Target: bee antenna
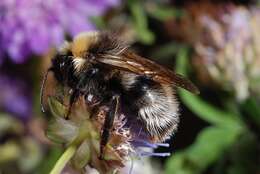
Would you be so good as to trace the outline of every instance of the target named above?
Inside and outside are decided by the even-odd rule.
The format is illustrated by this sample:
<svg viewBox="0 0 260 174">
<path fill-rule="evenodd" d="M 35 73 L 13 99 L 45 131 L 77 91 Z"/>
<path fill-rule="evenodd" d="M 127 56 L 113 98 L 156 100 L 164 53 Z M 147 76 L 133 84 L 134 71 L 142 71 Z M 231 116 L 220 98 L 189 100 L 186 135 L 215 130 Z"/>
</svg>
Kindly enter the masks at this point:
<svg viewBox="0 0 260 174">
<path fill-rule="evenodd" d="M 41 85 L 40 96 L 40 101 L 41 109 L 44 114 L 45 110 L 43 102 L 44 92 L 47 79 L 49 71 L 51 71 L 51 68 L 50 68 L 45 72 L 44 77 Z"/>
</svg>

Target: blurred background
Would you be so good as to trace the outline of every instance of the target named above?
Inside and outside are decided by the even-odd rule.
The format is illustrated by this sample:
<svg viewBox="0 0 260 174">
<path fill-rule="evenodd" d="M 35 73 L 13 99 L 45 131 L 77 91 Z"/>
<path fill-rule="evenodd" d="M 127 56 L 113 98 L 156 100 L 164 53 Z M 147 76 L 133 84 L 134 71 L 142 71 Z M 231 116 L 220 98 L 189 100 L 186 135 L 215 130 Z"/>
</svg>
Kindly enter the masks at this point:
<svg viewBox="0 0 260 174">
<path fill-rule="evenodd" d="M 41 0 L 0 0 L 0 174 L 7 174 L 15 173 L 20 174 L 34 173 L 41 174 L 48 173 L 62 153 L 64 149 L 51 143 L 45 136 L 45 131 L 48 119 L 40 112 L 39 93 L 43 73 L 50 64 L 50 58 L 63 41 L 82 31 L 99 30 L 108 30 L 115 31 L 141 55 L 160 63 L 175 71 L 188 77 L 199 87 L 201 94 L 196 96 L 182 90 L 177 92 L 180 103 L 181 120 L 178 132 L 168 141 L 170 148 L 157 148 L 157 152 L 171 152 L 171 156 L 164 158 L 151 158 L 131 173 L 200 174 L 260 174 L 260 33 L 260 10 L 257 0 L 212 1 L 208 0 L 193 1 L 185 0 L 146 0 L 142 1 L 134 0 Z M 144 171 L 144 165 L 150 166 Z"/>
</svg>

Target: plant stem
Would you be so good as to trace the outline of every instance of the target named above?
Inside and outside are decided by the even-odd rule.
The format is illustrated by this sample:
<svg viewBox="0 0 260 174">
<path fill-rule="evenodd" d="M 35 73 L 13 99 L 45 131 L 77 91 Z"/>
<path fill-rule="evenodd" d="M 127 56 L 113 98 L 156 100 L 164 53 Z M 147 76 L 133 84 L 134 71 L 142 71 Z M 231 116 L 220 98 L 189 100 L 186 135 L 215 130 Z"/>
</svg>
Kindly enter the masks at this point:
<svg viewBox="0 0 260 174">
<path fill-rule="evenodd" d="M 70 145 L 72 146 L 69 146 L 61 156 L 58 161 L 57 161 L 55 165 L 51 171 L 50 174 L 60 174 L 68 162 L 72 157 L 74 155 L 76 151 L 76 146 L 74 145 Z"/>
</svg>

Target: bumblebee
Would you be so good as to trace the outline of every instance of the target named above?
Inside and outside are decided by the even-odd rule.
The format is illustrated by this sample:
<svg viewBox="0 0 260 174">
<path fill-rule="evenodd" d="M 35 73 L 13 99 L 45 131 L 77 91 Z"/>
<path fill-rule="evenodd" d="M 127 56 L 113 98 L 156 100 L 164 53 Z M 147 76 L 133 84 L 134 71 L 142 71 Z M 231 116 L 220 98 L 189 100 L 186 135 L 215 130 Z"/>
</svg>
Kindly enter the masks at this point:
<svg viewBox="0 0 260 174">
<path fill-rule="evenodd" d="M 86 105 L 92 108 L 99 108 L 105 106 L 109 108 L 106 112 L 106 116 L 101 134 L 100 151 L 100 157 L 102 158 L 104 148 L 108 142 L 114 119 L 119 114 L 124 114 L 128 120 L 126 125 L 130 129 L 138 129 L 145 133 L 133 135 L 144 138 L 150 141 L 157 142 L 163 141 L 175 131 L 179 122 L 178 105 L 175 94 L 176 87 L 181 87 L 193 93 L 197 94 L 199 91 L 189 80 L 158 64 L 152 61 L 142 57 L 130 51 L 128 46 L 118 39 L 114 34 L 107 32 L 85 32 L 78 35 L 70 42 L 66 41 L 52 60 L 52 63 L 45 76 L 41 91 L 41 100 L 42 102 L 44 86 L 49 71 L 53 73 L 55 78 L 59 84 L 70 89 L 72 91 L 70 96 L 68 110 L 66 117 L 69 120 L 70 111 L 72 106 L 80 96 L 85 98 Z"/>
</svg>

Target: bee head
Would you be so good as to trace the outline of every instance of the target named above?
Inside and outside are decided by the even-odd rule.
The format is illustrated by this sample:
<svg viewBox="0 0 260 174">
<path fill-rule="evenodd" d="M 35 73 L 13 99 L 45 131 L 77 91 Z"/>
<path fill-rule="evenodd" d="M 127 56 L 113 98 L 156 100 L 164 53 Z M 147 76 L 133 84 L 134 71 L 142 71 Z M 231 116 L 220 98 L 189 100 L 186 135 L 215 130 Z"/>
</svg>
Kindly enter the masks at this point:
<svg viewBox="0 0 260 174">
<path fill-rule="evenodd" d="M 65 83 L 66 80 L 67 82 L 68 76 L 72 71 L 73 73 L 72 56 L 68 54 L 64 55 L 58 54 L 52 59 L 52 65 L 50 69 L 54 74 L 54 75 L 58 82 L 63 83 Z"/>
<path fill-rule="evenodd" d="M 77 75 L 84 70 L 90 65 L 95 62 L 95 58 L 103 55 L 117 55 L 121 53 L 126 47 L 122 44 L 121 46 L 118 39 L 114 34 L 107 32 L 87 31 L 89 32 L 84 32 L 76 35 L 71 42 L 66 41 L 62 46 L 59 51 L 59 55 L 66 55 L 62 57 L 56 57 L 53 62 L 54 69 L 59 70 L 56 74 L 62 74 L 62 67 L 66 67 L 67 61 L 69 61 L 68 65 L 69 64 L 74 66 L 74 71 L 75 75 Z"/>
</svg>

